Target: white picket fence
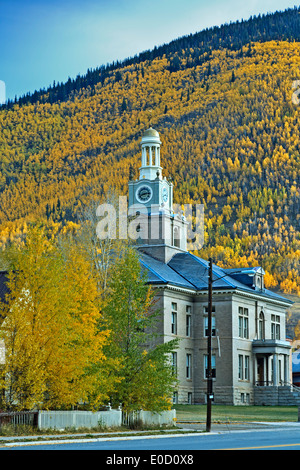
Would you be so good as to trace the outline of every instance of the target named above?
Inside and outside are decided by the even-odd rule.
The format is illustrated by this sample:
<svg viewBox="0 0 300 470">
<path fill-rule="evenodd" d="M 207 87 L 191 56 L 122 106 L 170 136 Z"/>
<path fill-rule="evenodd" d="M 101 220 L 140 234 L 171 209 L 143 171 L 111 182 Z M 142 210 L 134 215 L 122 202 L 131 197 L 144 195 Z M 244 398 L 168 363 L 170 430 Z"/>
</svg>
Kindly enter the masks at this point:
<svg viewBox="0 0 300 470">
<path fill-rule="evenodd" d="M 173 409 L 160 412 L 155 412 L 140 410 L 127 413 L 123 412 L 122 424 L 130 428 L 134 428 L 140 426 L 146 427 L 149 426 L 170 426 L 175 425 L 176 419 L 176 410 Z"/>
<path fill-rule="evenodd" d="M 62 429 L 71 428 L 75 429 L 84 428 L 93 428 L 100 426 L 105 428 L 116 427 L 120 427 L 122 423 L 122 410 L 111 410 L 107 411 L 100 411 L 96 412 L 88 411 L 39 411 L 38 420 L 38 429 Z"/>
<path fill-rule="evenodd" d="M 166 425 L 171 426 L 175 424 L 176 416 L 176 410 L 164 411 L 159 413 L 141 410 L 128 413 L 124 413 L 119 409 L 117 410 L 99 411 L 95 412 L 89 411 L 45 411 L 43 410 L 38 412 L 38 428 L 42 430 L 51 429 L 55 429 L 59 430 L 66 429 L 94 428 L 98 426 L 105 428 L 116 428 L 124 425 L 133 428 L 140 425 L 145 427 L 150 426 L 158 426 Z"/>
</svg>

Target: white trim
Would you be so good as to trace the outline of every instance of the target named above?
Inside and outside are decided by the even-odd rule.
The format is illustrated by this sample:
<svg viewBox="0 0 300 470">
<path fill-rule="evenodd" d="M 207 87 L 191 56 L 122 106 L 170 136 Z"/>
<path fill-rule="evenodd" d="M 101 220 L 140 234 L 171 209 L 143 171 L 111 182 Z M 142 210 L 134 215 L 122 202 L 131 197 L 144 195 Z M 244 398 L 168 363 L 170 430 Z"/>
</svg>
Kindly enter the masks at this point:
<svg viewBox="0 0 300 470">
<path fill-rule="evenodd" d="M 289 307 L 293 304 L 270 297 L 266 294 L 265 296 L 260 296 L 256 293 L 246 292 L 239 290 L 227 289 L 222 290 L 217 291 L 213 290 L 213 295 L 231 294 L 235 294 L 239 296 L 251 298 L 254 300 L 262 300 L 277 304 L 285 307 Z M 193 294 L 191 295 L 202 296 L 208 296 L 208 290 L 200 291 L 170 284 L 152 284 L 156 289 L 159 285 L 160 288 L 167 289 L 175 291 L 181 291 L 184 293 L 188 292 Z"/>
</svg>

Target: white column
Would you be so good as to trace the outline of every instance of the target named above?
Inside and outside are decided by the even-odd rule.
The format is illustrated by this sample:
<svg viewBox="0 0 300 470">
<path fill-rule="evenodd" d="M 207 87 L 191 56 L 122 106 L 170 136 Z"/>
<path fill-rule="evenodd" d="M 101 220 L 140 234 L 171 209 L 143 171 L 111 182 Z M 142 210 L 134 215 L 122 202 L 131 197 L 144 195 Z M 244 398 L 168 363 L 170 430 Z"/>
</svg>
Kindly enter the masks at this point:
<svg viewBox="0 0 300 470">
<path fill-rule="evenodd" d="M 290 382 L 289 371 L 289 355 L 284 354 L 284 380 L 285 384 L 289 383 Z"/>
<path fill-rule="evenodd" d="M 273 386 L 277 386 L 278 385 L 277 370 L 278 365 L 277 364 L 277 354 L 274 353 L 273 356 Z"/>
<path fill-rule="evenodd" d="M 158 146 L 155 146 L 155 166 L 159 166 L 158 159 Z"/>
<path fill-rule="evenodd" d="M 142 166 L 146 166 L 146 149 L 144 146 L 142 149 Z"/>
<path fill-rule="evenodd" d="M 152 166 L 152 148 L 150 145 L 149 150 L 149 165 Z"/>
</svg>

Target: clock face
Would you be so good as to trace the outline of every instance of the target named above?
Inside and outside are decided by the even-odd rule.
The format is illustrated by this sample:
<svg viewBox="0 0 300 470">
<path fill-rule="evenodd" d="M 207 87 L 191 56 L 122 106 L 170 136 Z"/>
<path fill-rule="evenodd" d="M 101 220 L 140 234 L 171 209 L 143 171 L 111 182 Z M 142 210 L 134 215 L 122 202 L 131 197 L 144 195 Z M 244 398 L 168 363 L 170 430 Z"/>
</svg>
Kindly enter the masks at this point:
<svg viewBox="0 0 300 470">
<path fill-rule="evenodd" d="M 143 185 L 138 189 L 136 193 L 136 197 L 139 202 L 144 203 L 148 202 L 152 197 L 152 190 L 149 186 L 145 185 Z"/>
<path fill-rule="evenodd" d="M 168 200 L 169 195 L 168 194 L 168 189 L 165 187 L 163 187 L 162 192 L 162 197 L 164 203 L 165 201 L 165 204 Z"/>
</svg>

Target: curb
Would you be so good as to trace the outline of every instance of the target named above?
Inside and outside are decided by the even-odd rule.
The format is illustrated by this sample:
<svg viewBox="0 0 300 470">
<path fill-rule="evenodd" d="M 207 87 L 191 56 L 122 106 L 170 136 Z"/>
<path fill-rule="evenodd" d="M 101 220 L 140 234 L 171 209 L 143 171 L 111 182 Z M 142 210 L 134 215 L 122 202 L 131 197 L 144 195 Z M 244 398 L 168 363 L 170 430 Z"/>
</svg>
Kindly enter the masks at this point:
<svg viewBox="0 0 300 470">
<path fill-rule="evenodd" d="M 49 439 L 26 442 L 22 441 L 14 442 L 0 443 L 0 447 L 16 447 L 20 446 L 43 445 L 53 445 L 57 444 L 78 443 L 98 442 L 115 441 L 135 440 L 150 439 L 173 438 L 189 436 L 203 436 L 209 434 L 204 432 L 196 432 L 185 432 L 176 434 L 154 435 L 135 436 L 111 437 L 93 438 L 65 439 L 53 440 Z M 209 435 L 214 435 L 219 434 L 218 432 L 210 432 Z"/>
</svg>

